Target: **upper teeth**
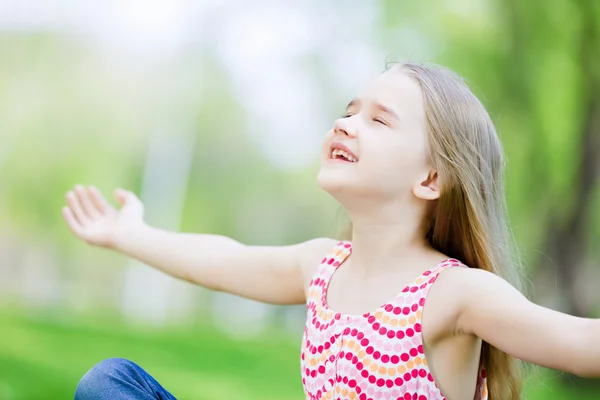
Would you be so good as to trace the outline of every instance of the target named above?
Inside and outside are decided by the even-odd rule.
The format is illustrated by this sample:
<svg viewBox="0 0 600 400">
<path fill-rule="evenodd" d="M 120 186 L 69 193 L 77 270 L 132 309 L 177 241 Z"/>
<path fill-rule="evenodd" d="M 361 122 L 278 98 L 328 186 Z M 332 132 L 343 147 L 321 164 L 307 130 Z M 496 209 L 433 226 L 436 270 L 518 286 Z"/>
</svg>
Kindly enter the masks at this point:
<svg viewBox="0 0 600 400">
<path fill-rule="evenodd" d="M 352 162 L 357 162 L 357 160 L 356 158 L 345 151 L 340 149 L 334 149 L 332 153 L 332 158 L 334 158 L 339 155 L 340 155 Z"/>
</svg>

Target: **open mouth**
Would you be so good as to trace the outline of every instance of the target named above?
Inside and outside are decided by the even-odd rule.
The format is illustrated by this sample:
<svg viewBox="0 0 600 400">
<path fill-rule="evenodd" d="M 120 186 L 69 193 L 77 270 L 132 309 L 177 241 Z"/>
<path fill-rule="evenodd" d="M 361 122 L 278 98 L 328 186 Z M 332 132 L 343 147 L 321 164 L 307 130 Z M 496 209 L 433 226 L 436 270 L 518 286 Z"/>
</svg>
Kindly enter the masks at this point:
<svg viewBox="0 0 600 400">
<path fill-rule="evenodd" d="M 345 161 L 354 163 L 358 161 L 354 156 L 343 150 L 337 148 L 332 150 L 331 155 L 331 159 Z"/>
</svg>

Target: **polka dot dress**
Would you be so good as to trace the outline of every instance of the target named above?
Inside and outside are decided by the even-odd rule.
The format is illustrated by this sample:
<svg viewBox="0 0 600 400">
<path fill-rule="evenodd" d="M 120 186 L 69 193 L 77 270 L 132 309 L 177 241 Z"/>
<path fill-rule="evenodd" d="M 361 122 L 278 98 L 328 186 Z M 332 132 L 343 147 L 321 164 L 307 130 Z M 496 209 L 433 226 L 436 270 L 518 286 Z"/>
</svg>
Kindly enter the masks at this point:
<svg viewBox="0 0 600 400">
<path fill-rule="evenodd" d="M 445 399 L 434 381 L 424 354 L 421 327 L 421 315 L 427 292 L 441 271 L 452 266 L 465 266 L 455 259 L 449 259 L 428 270 L 401 291 L 397 297 L 373 312 L 360 315 L 349 315 L 329 310 L 326 303 L 326 291 L 328 283 L 335 270 L 351 254 L 352 248 L 350 242 L 340 242 L 321 262 L 317 273 L 311 281 L 307 301 L 307 320 L 303 339 L 301 358 L 302 380 L 307 399 L 313 400 L 330 399 L 407 399 L 412 400 Z M 487 388 L 483 368 L 478 380 L 475 400 L 487 400 Z"/>
</svg>

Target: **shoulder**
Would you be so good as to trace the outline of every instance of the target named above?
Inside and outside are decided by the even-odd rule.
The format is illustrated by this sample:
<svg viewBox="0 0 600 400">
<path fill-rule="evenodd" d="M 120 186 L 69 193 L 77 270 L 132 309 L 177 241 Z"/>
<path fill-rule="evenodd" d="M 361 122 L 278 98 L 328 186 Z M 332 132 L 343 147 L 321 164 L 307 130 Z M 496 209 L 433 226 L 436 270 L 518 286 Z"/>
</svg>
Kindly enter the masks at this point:
<svg viewBox="0 0 600 400">
<path fill-rule="evenodd" d="M 461 263 L 462 266 L 446 267 L 439 275 L 437 281 L 438 286 L 454 291 L 462 293 L 468 296 L 471 293 L 483 290 L 487 290 L 495 286 L 509 284 L 503 278 L 491 272 L 484 270 L 467 266 Z"/>
<path fill-rule="evenodd" d="M 302 243 L 296 246 L 298 257 L 300 270 L 301 270 L 305 286 L 307 287 L 312 277 L 315 273 L 323 258 L 334 251 L 336 247 L 342 243 L 346 243 L 337 239 L 329 238 L 315 238 Z"/>
<path fill-rule="evenodd" d="M 490 272 L 476 268 L 469 267 L 464 265 L 460 266 L 446 266 L 439 273 L 427 296 L 428 311 L 440 325 L 440 333 L 445 335 L 458 333 L 457 321 L 468 307 L 485 297 L 485 293 L 494 292 L 497 285 L 508 285 L 508 283 L 500 277 Z"/>
<path fill-rule="evenodd" d="M 446 266 L 437 276 L 435 285 L 431 289 L 432 293 L 439 293 L 445 297 L 450 296 L 456 302 L 460 303 L 470 301 L 483 291 L 488 291 L 499 285 L 507 285 L 508 283 L 502 278 L 495 274 L 485 270 L 470 267 L 460 263 L 460 266 Z"/>
</svg>

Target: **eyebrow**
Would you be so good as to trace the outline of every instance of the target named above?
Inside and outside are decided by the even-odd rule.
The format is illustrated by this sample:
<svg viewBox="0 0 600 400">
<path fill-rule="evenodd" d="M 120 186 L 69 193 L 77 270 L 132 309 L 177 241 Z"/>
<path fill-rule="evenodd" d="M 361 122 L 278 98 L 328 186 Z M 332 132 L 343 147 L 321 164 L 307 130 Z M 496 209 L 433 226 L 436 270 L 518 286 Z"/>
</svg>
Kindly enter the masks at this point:
<svg viewBox="0 0 600 400">
<path fill-rule="evenodd" d="M 374 107 L 390 115 L 396 119 L 400 121 L 400 119 L 398 115 L 390 108 L 380 103 L 374 103 Z M 357 99 L 353 99 L 353 100 L 349 102 L 346 108 L 347 109 L 353 106 L 360 106 L 361 101 Z"/>
</svg>

